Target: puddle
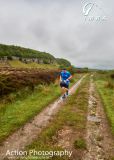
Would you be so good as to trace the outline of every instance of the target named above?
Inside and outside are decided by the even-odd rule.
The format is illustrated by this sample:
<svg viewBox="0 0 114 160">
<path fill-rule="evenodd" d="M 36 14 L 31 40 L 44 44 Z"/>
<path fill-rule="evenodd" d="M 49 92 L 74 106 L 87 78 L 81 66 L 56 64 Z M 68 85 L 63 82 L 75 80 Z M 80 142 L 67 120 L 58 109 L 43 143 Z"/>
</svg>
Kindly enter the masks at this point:
<svg viewBox="0 0 114 160">
<path fill-rule="evenodd" d="M 90 116 L 90 114 L 87 118 L 88 121 L 97 122 L 99 122 L 100 124 L 101 120 L 101 119 L 95 116 Z"/>
</svg>

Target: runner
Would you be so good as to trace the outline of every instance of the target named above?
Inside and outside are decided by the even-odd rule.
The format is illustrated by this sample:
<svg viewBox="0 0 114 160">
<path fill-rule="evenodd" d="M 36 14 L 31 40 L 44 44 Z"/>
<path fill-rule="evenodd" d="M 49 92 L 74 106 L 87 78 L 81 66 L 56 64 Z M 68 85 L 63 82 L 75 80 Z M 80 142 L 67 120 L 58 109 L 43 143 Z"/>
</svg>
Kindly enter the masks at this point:
<svg viewBox="0 0 114 160">
<path fill-rule="evenodd" d="M 60 84 L 62 91 L 63 96 L 62 97 L 63 99 L 67 97 L 65 96 L 68 96 L 68 92 L 70 80 L 72 77 L 72 76 L 69 71 L 68 71 L 65 69 L 64 68 L 60 74 Z"/>
</svg>

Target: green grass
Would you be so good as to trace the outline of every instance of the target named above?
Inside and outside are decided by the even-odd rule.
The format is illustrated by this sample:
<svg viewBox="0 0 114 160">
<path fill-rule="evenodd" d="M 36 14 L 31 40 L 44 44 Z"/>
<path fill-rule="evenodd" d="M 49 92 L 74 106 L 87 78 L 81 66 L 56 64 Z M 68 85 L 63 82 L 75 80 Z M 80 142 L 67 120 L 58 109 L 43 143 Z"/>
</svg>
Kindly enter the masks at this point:
<svg viewBox="0 0 114 160">
<path fill-rule="evenodd" d="M 72 128 L 76 133 L 81 133 L 80 135 L 81 137 L 79 138 L 84 140 L 82 141 L 84 142 L 80 141 L 80 149 L 85 149 L 85 143 L 84 138 L 86 123 L 86 117 L 88 101 L 88 81 L 87 79 L 82 82 L 82 86 L 79 87 L 75 94 L 70 97 L 69 98 L 66 104 L 63 106 L 61 108 L 57 114 L 52 122 L 50 122 L 49 126 L 42 131 L 38 138 L 32 144 L 27 147 L 27 150 L 35 149 L 37 151 L 48 151 L 52 150 L 53 151 L 60 150 L 64 150 L 64 149 L 55 145 L 56 143 L 56 139 L 53 139 L 54 135 L 56 137 L 59 130 L 61 130 L 64 126 L 68 126 Z M 56 156 L 51 159 L 55 160 L 60 160 L 60 157 L 56 157 Z M 66 157 L 61 157 L 61 160 L 66 160 L 69 158 L 65 156 Z M 31 160 L 33 159 L 31 158 L 30 158 Z M 75 144 L 75 141 L 74 142 Z M 35 158 L 36 160 L 36 157 Z"/>
<path fill-rule="evenodd" d="M 77 140 L 75 140 L 74 145 L 75 148 L 78 149 L 86 149 L 86 146 L 85 139 L 81 139 L 81 138 Z"/>
<path fill-rule="evenodd" d="M 19 67 L 23 68 L 27 68 L 27 65 L 26 64 L 21 62 L 22 61 L 16 60 L 9 60 L 8 62 L 11 66 L 12 67 L 21 68 Z"/>
<path fill-rule="evenodd" d="M 59 67 L 55 64 L 39 64 L 34 62 L 30 63 L 27 64 L 22 62 L 18 60 L 11 60 L 9 61 L 8 61 L 11 66 L 17 68 L 35 68 L 48 69 L 56 69 Z"/>
<path fill-rule="evenodd" d="M 0 106 L 0 142 L 1 142 L 8 136 L 17 129 L 23 125 L 29 120 L 36 115 L 45 107 L 55 99 L 60 96 L 60 89 L 59 85 L 55 84 L 52 84 L 48 86 L 38 86 L 38 88 L 36 88 L 34 92 L 30 92 L 30 94 L 28 89 L 27 92 L 29 93 L 23 92 L 22 92 L 16 94 L 20 94 L 15 98 L 16 97 L 12 94 L 10 98 L 11 99 L 13 99 L 12 103 L 7 103 L 5 100 L 1 101 Z M 71 85 L 75 82 L 80 78 L 80 74 L 71 84 Z M 21 97 L 20 95 L 22 93 Z M 5 101 L 5 103 L 2 102 Z"/>
<path fill-rule="evenodd" d="M 36 91 L 28 96 L 26 99 L 22 100 L 18 100 L 13 103 L 7 105 L 1 108 L 0 113 L 0 141 L 4 139 L 6 137 L 12 132 L 18 128 L 22 125 L 28 120 L 32 118 L 32 117 L 40 112 L 43 108 L 60 95 L 60 91 L 59 87 L 52 85 L 46 87 L 41 91 Z"/>
<path fill-rule="evenodd" d="M 113 135 L 114 135 L 114 91 L 113 87 L 108 86 L 110 87 L 108 87 L 106 84 L 107 82 L 107 78 L 101 77 L 103 76 L 98 76 L 97 80 L 96 78 L 96 83 L 98 91 L 99 92 L 103 102 L 104 106 L 107 116 L 108 119 L 110 124 Z M 107 75 L 105 76 L 107 77 Z"/>
</svg>

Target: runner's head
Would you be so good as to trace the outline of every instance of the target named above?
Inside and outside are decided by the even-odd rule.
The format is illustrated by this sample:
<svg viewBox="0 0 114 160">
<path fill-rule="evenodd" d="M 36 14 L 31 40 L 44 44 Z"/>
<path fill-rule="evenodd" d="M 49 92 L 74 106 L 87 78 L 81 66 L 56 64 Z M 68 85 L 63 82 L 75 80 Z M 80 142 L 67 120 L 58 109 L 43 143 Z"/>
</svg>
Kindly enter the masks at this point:
<svg viewBox="0 0 114 160">
<path fill-rule="evenodd" d="M 64 67 L 63 72 L 66 72 L 66 68 L 65 69 Z"/>
</svg>

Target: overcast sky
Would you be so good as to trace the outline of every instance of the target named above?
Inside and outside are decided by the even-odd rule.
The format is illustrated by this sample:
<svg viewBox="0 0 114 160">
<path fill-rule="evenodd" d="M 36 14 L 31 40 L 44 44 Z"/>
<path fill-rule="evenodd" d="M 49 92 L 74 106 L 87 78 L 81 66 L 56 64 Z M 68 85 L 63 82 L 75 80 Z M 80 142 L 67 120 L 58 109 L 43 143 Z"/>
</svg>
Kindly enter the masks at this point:
<svg viewBox="0 0 114 160">
<path fill-rule="evenodd" d="M 102 0 L 86 0 L 83 2 L 80 0 L 0 0 L 0 43 L 17 45 L 38 50 L 44 51 L 48 52 L 52 54 L 56 57 L 61 57 L 70 60 L 73 65 L 80 67 L 105 68 L 109 69 L 114 68 L 114 6 L 114 0 Z M 94 21 L 90 21 L 90 17 L 94 17 Z M 88 13 L 86 12 L 89 11 L 88 15 L 84 17 L 84 13 Z M 100 16 L 100 21 L 95 19 Z"/>
</svg>

